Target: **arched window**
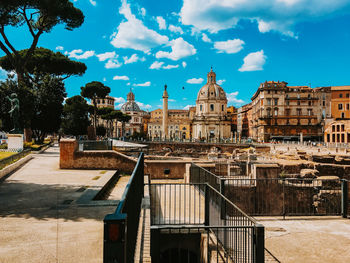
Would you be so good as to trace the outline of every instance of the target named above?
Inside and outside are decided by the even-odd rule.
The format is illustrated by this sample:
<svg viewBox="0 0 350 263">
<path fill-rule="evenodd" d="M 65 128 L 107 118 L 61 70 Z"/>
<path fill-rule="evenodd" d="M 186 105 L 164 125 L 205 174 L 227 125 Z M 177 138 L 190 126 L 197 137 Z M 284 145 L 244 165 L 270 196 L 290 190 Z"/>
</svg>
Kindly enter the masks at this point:
<svg viewBox="0 0 350 263">
<path fill-rule="evenodd" d="M 210 104 L 210 110 L 213 111 L 214 111 L 214 104 Z"/>
</svg>

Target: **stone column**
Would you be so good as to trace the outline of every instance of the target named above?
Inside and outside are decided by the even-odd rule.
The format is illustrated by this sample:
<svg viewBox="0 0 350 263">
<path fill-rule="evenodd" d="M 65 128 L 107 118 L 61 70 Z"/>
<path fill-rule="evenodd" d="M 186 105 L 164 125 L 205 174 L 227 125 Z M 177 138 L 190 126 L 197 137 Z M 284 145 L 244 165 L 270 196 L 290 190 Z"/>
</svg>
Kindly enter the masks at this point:
<svg viewBox="0 0 350 263">
<path fill-rule="evenodd" d="M 163 123 L 162 121 L 163 128 L 162 126 L 163 133 L 162 131 L 163 137 L 161 138 L 166 139 L 168 135 L 168 96 L 169 98 L 167 91 L 167 85 L 164 86 L 163 99 Z"/>
</svg>

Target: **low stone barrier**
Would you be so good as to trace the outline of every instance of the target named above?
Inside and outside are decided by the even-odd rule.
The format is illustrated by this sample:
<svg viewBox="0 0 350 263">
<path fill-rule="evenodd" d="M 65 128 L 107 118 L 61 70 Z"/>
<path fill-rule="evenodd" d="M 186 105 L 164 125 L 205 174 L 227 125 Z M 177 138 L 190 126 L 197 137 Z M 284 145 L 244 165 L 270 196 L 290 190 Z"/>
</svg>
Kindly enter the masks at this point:
<svg viewBox="0 0 350 263">
<path fill-rule="evenodd" d="M 9 174 L 13 172 L 14 171 L 19 168 L 33 158 L 33 156 L 31 155 L 27 155 L 27 156 L 21 159 L 20 159 L 14 163 L 9 165 L 4 168 L 0 170 L 0 180 L 1 180 Z"/>
</svg>

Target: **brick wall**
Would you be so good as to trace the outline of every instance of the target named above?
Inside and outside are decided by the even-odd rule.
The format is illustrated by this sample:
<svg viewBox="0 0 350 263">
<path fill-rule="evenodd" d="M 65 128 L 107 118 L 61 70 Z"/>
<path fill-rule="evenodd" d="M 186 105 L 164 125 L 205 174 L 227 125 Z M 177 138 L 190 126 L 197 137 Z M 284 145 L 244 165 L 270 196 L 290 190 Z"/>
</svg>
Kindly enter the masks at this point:
<svg viewBox="0 0 350 263">
<path fill-rule="evenodd" d="M 118 170 L 123 173 L 131 174 L 134 168 L 136 163 L 136 159 L 131 158 L 115 151 L 78 151 L 78 142 L 74 139 L 62 139 L 60 142 L 60 168 L 63 169 L 113 169 Z"/>
</svg>

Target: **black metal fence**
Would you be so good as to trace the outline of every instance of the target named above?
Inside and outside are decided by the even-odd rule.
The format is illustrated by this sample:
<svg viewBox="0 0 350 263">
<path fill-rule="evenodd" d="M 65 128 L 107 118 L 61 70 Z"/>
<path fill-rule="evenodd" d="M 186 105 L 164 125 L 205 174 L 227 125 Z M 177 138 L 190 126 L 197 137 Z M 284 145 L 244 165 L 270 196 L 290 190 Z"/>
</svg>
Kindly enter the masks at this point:
<svg viewBox="0 0 350 263">
<path fill-rule="evenodd" d="M 113 148 L 113 141 L 111 140 L 93 141 L 95 140 L 82 140 L 84 141 L 79 141 L 79 151 L 92 150 L 112 150 Z"/>
<path fill-rule="evenodd" d="M 252 218 L 248 216 L 218 191 L 208 184 L 150 184 L 150 190 L 151 212 L 151 244 L 152 262 L 166 262 L 165 259 L 170 252 L 169 250 L 162 250 L 158 240 L 162 240 L 162 233 L 174 234 L 189 231 L 188 233 L 200 233 L 206 241 L 202 241 L 201 252 L 201 262 L 264 262 L 264 227 L 260 225 Z M 173 248 L 176 253 L 180 253 L 181 244 L 177 247 Z M 191 254 L 189 250 L 185 250 L 183 254 L 190 256 Z M 172 263 L 174 258 L 180 258 L 178 257 L 170 257 Z M 178 262 L 190 262 L 188 261 L 175 261 Z"/>
<path fill-rule="evenodd" d="M 348 196 L 347 191 L 348 185 L 346 180 L 334 179 L 309 179 L 287 178 L 274 178 L 252 179 L 242 176 L 236 178 L 220 177 L 210 172 L 199 166 L 192 164 L 190 171 L 190 182 L 197 183 L 202 183 L 207 182 L 245 212 L 250 215 L 255 216 L 293 216 L 302 215 L 306 216 L 315 215 L 338 215 L 347 216 L 347 207 L 343 207 L 348 203 Z"/>
<path fill-rule="evenodd" d="M 28 149 L 26 149 L 22 151 L 22 152 L 14 154 L 8 157 L 4 158 L 0 160 L 0 170 L 4 168 L 6 166 L 10 164 L 11 164 L 17 160 L 18 160 L 24 157 L 29 154 L 30 154 L 30 150 Z"/>
<path fill-rule="evenodd" d="M 142 152 L 138 159 L 138 161 L 135 167 L 123 194 L 122 198 L 117 207 L 115 213 L 106 215 L 104 219 L 104 246 L 103 257 L 104 263 L 115 262 L 134 262 L 134 254 L 137 238 L 137 233 L 139 222 L 142 199 L 144 195 L 144 155 Z"/>
</svg>

